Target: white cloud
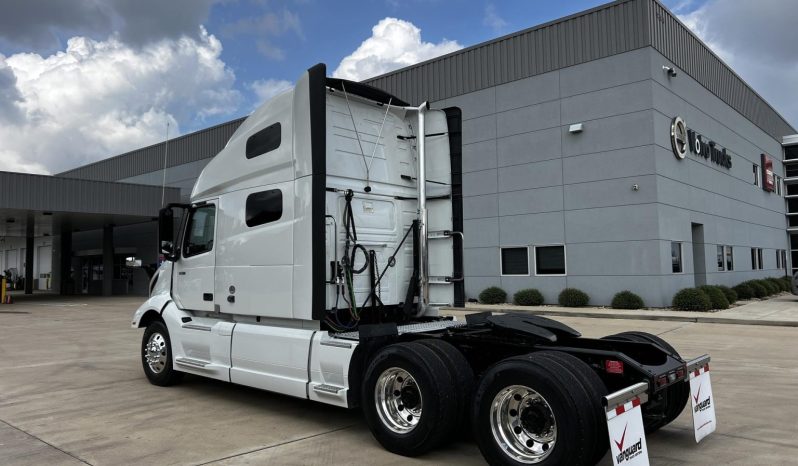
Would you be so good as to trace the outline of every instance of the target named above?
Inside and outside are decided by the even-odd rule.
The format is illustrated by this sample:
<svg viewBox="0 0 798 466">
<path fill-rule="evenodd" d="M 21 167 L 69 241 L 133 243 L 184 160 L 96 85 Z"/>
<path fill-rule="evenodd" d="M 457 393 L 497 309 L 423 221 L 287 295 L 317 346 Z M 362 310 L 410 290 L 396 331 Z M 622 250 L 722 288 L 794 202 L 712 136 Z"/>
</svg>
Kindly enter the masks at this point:
<svg viewBox="0 0 798 466">
<path fill-rule="evenodd" d="M 496 9 L 494 4 L 490 3 L 485 7 L 483 23 L 484 24 L 492 29 L 495 33 L 499 33 L 503 31 L 506 27 L 507 23 L 504 19 L 500 17 Z"/>
<path fill-rule="evenodd" d="M 267 101 L 280 94 L 291 89 L 294 86 L 292 82 L 285 80 L 280 80 L 269 79 L 265 80 L 259 80 L 252 82 L 249 86 L 254 92 L 258 99 L 257 104 L 253 106 L 256 108 Z"/>
<path fill-rule="evenodd" d="M 0 125 L 0 166 L 4 169 L 34 172 L 57 172 L 162 140 L 165 133 L 166 121 L 170 121 L 172 135 L 179 129 L 178 122 L 202 123 L 204 118 L 229 114 L 238 109 L 242 96 L 233 87 L 235 76 L 220 58 L 222 44 L 201 28 L 197 38 L 163 39 L 138 48 L 127 45 L 114 36 L 102 42 L 76 36 L 68 41 L 66 49 L 45 57 L 32 53 L 22 53 L 0 58 L 0 108 L 13 108 L 18 112 Z"/>
<path fill-rule="evenodd" d="M 394 18 L 388 17 L 383 19 L 372 28 L 372 36 L 365 40 L 354 52 L 343 59 L 333 74 L 336 77 L 358 81 L 430 59 L 463 48 L 459 43 L 445 39 L 438 43 L 423 42 L 421 38 L 421 30 L 410 22 Z"/>
<path fill-rule="evenodd" d="M 798 125 L 798 75 L 798 31 L 794 24 L 798 14 L 798 3 L 793 0 L 762 0 L 755 2 L 710 0 L 696 9 L 678 16 L 681 20 L 750 85 L 794 126 Z"/>
</svg>

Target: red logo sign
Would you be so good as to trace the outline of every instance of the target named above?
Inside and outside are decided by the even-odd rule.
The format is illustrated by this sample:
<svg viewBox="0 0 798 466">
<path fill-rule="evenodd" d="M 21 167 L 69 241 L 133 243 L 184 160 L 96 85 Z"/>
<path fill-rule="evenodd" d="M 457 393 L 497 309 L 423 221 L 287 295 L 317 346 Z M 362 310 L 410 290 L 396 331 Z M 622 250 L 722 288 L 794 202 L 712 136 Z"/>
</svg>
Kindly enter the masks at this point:
<svg viewBox="0 0 798 466">
<path fill-rule="evenodd" d="M 627 423 L 624 429 L 623 434 L 620 440 L 620 442 L 616 441 L 614 441 L 614 442 L 619 450 L 619 451 L 623 451 L 623 443 L 624 445 L 626 431 L 628 427 L 628 423 Z"/>
</svg>

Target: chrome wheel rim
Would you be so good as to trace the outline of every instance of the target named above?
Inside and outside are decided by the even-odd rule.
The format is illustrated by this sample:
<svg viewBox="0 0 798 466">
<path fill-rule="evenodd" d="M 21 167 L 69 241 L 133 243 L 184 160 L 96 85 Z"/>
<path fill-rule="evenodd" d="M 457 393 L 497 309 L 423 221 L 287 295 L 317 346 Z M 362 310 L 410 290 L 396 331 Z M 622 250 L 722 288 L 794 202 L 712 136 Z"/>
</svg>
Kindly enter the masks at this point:
<svg viewBox="0 0 798 466">
<path fill-rule="evenodd" d="M 160 373 L 165 369 L 167 361 L 167 348 L 166 341 L 163 335 L 157 332 L 151 334 L 144 349 L 144 358 L 150 370 L 156 374 Z"/>
<path fill-rule="evenodd" d="M 551 453 L 556 442 L 557 428 L 555 416 L 548 402 L 537 392 L 529 387 L 518 385 L 505 387 L 494 396 L 490 411 L 490 425 L 495 440 L 502 450 L 513 459 L 521 463 L 530 464 L 541 462 Z"/>
<path fill-rule="evenodd" d="M 375 400 L 377 413 L 385 426 L 392 431 L 399 434 L 405 434 L 411 432 L 419 423 L 422 413 L 422 398 L 416 380 L 404 369 L 394 367 L 386 370 L 379 376 L 375 388 Z"/>
</svg>

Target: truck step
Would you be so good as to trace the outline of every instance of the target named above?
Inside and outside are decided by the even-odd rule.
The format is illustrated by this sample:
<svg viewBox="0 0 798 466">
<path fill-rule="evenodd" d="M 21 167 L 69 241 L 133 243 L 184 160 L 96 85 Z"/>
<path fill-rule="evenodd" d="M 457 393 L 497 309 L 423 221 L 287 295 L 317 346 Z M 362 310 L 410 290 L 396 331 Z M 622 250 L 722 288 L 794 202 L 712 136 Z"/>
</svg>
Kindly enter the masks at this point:
<svg viewBox="0 0 798 466">
<path fill-rule="evenodd" d="M 328 384 L 320 384 L 318 385 L 314 385 L 313 388 L 314 391 L 320 393 L 326 393 L 336 395 L 345 388 Z"/>
<path fill-rule="evenodd" d="M 175 363 L 179 365 L 185 366 L 197 369 L 204 369 L 208 366 L 209 362 L 183 357 L 175 357 Z"/>
</svg>

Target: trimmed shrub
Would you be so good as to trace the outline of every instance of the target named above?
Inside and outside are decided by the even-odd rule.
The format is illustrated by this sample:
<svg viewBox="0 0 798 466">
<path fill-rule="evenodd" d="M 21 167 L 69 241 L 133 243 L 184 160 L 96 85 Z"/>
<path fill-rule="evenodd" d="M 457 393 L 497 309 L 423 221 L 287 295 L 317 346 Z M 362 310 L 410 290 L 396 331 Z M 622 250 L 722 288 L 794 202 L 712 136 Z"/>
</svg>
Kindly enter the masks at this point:
<svg viewBox="0 0 798 466">
<path fill-rule="evenodd" d="M 737 299 L 745 300 L 749 300 L 755 297 L 753 288 L 747 283 L 745 282 L 737 285 L 733 287 L 733 291 L 737 294 Z"/>
<path fill-rule="evenodd" d="M 589 301 L 589 296 L 584 292 L 575 288 L 566 288 L 558 295 L 558 301 L 561 306 L 568 307 L 579 307 L 587 305 Z"/>
<path fill-rule="evenodd" d="M 518 305 L 527 306 L 538 306 L 544 303 L 544 299 L 541 293 L 536 289 L 524 289 L 515 293 L 513 299 L 514 304 Z"/>
<path fill-rule="evenodd" d="M 672 307 L 679 310 L 690 311 L 708 311 L 711 307 L 711 301 L 708 295 L 701 290 L 696 288 L 685 288 L 676 293 L 673 299 Z"/>
<path fill-rule="evenodd" d="M 749 280 L 751 281 L 744 282 L 753 289 L 753 296 L 757 298 L 764 298 L 768 296 L 769 290 L 758 280 Z"/>
<path fill-rule="evenodd" d="M 712 309 L 729 309 L 729 302 L 726 297 L 723 293 L 718 287 L 711 285 L 705 285 L 698 288 L 708 295 L 711 305 Z"/>
<path fill-rule="evenodd" d="M 479 302 L 483 304 L 501 304 L 506 302 L 507 297 L 507 293 L 502 289 L 498 287 L 494 286 L 493 287 L 489 287 L 482 291 L 479 296 Z"/>
<path fill-rule="evenodd" d="M 726 286 L 722 285 L 715 286 L 724 294 L 726 298 L 730 305 L 735 303 L 738 298 L 737 293 L 732 289 Z"/>
<path fill-rule="evenodd" d="M 779 292 L 779 290 L 776 286 L 766 279 L 757 279 L 759 280 L 755 280 L 762 285 L 766 290 L 767 292 L 767 296 L 770 296 L 775 294 Z"/>
<path fill-rule="evenodd" d="M 783 282 L 777 278 L 773 277 L 770 277 L 765 279 L 765 281 L 769 282 L 774 288 L 776 290 L 774 294 L 777 294 L 783 291 L 785 291 L 784 289 Z"/>
<path fill-rule="evenodd" d="M 644 303 L 641 297 L 630 291 L 626 290 L 614 295 L 611 305 L 613 309 L 639 309 L 644 307 Z"/>
<path fill-rule="evenodd" d="M 792 292 L 792 279 L 788 276 L 784 276 L 779 279 L 783 282 L 784 290 L 788 292 Z"/>
</svg>

